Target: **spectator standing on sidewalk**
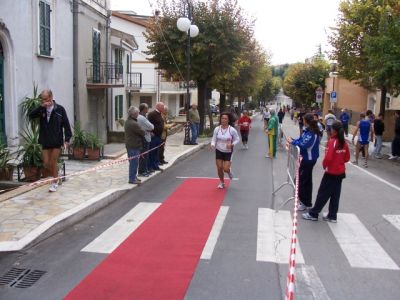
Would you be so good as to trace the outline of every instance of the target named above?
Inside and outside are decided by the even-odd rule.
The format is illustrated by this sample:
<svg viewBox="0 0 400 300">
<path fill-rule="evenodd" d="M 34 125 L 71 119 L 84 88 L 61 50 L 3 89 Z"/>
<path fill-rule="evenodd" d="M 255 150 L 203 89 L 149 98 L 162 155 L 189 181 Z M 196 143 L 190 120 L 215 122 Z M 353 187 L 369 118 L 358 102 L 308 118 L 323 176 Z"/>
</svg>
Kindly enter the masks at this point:
<svg viewBox="0 0 400 300">
<path fill-rule="evenodd" d="M 198 110 L 196 104 L 192 104 L 190 109 L 189 110 L 189 119 L 191 131 L 191 144 L 193 145 L 197 145 L 197 140 L 199 133 L 200 118 Z"/>
<path fill-rule="evenodd" d="M 168 164 L 167 160 L 166 162 L 165 159 L 165 155 L 164 157 L 166 142 L 168 134 L 168 130 L 172 127 L 170 126 L 172 125 L 168 124 L 168 107 L 166 106 L 164 106 L 164 112 L 161 114 L 163 118 L 164 122 L 164 126 L 163 131 L 161 136 L 161 140 L 162 144 L 160 147 L 159 156 L 159 164 L 161 165 Z"/>
<path fill-rule="evenodd" d="M 336 116 L 333 114 L 333 110 L 329 109 L 328 112 L 327 116 L 326 114 L 324 119 L 325 121 L 325 126 L 327 134 L 327 139 L 329 140 L 330 138 L 332 125 L 335 120 L 336 120 Z"/>
<path fill-rule="evenodd" d="M 133 106 L 128 109 L 128 117 L 124 125 L 125 135 L 125 143 L 127 151 L 128 157 L 130 158 L 129 163 L 129 178 L 128 182 L 131 184 L 140 184 L 141 180 L 137 178 L 137 174 L 140 154 L 143 148 L 143 141 L 145 136 L 145 132 L 140 126 L 137 121 L 139 114 L 139 109 Z"/>
<path fill-rule="evenodd" d="M 285 113 L 282 109 L 281 107 L 278 113 L 279 124 L 281 125 L 283 122 L 283 118 L 284 120 Z"/>
<path fill-rule="evenodd" d="M 396 111 L 395 114 L 395 136 L 392 142 L 392 152 L 390 157 L 388 158 L 391 159 L 397 159 L 400 155 L 400 111 Z"/>
<path fill-rule="evenodd" d="M 217 171 L 220 182 L 217 187 L 218 189 L 222 189 L 225 187 L 224 182 L 224 173 L 227 173 L 230 179 L 233 179 L 233 174 L 231 168 L 232 156 L 234 147 L 239 141 L 239 136 L 236 130 L 233 126 L 229 125 L 233 120 L 233 118 L 230 113 L 225 112 L 220 115 L 220 125 L 214 129 L 213 136 L 211 142 L 211 148 L 215 149 L 216 155 L 216 163 Z"/>
<path fill-rule="evenodd" d="M 345 177 L 345 163 L 350 160 L 350 154 L 348 145 L 345 140 L 344 133 L 344 129 L 341 123 L 336 120 L 332 125 L 332 132 L 330 140 L 328 142 L 323 163 L 323 167 L 325 171 L 318 192 L 314 206 L 306 213 L 302 214 L 302 217 L 307 220 L 317 221 L 319 214 L 328 201 L 330 201 L 328 214 L 322 218 L 323 220 L 335 223 L 337 222 L 337 215 L 341 191 L 342 181 Z"/>
<path fill-rule="evenodd" d="M 381 153 L 382 143 L 382 138 L 385 128 L 383 120 L 383 115 L 381 112 L 375 120 L 374 119 L 373 125 L 375 136 L 375 144 L 374 157 L 378 159 L 381 159 L 382 157 Z"/>
<path fill-rule="evenodd" d="M 319 156 L 320 132 L 316 121 L 311 113 L 309 113 L 304 116 L 304 131 L 300 138 L 296 139 L 288 138 L 288 143 L 289 143 L 300 148 L 300 154 L 302 158 L 299 169 L 299 194 L 300 204 L 298 208 L 299 211 L 303 211 L 312 206 L 312 190 L 313 186 L 312 179 L 312 174 L 313 168 Z"/>
<path fill-rule="evenodd" d="M 154 110 L 148 114 L 148 119 L 154 126 L 153 134 L 151 140 L 149 148 L 153 150 L 149 154 L 149 162 L 148 167 L 150 172 L 155 171 L 162 171 L 159 167 L 159 148 L 162 143 L 161 136 L 162 138 L 162 134 L 164 127 L 164 120 L 161 114 L 164 112 L 164 102 L 158 102 Z"/>
<path fill-rule="evenodd" d="M 271 117 L 268 123 L 268 127 L 265 132 L 267 133 L 268 137 L 268 152 L 266 156 L 268 158 L 274 158 L 276 157 L 277 143 L 277 139 L 279 122 L 274 109 L 270 109 L 271 115 Z"/>
<path fill-rule="evenodd" d="M 41 105 L 28 114 L 30 119 L 40 118 L 39 123 L 39 142 L 42 146 L 43 172 L 43 177 L 49 177 L 58 178 L 58 167 L 57 163 L 61 152 L 61 147 L 68 148 L 72 134 L 70 124 L 64 107 L 54 101 L 52 91 L 50 90 L 43 90 L 40 95 L 41 101 Z M 58 187 L 58 182 L 56 179 L 49 187 L 49 192 L 56 192 Z"/>
<path fill-rule="evenodd" d="M 340 120 L 342 123 L 344 131 L 346 138 L 348 135 L 348 126 L 349 128 L 350 115 L 348 113 L 346 108 L 343 108 L 340 116 Z"/>
<path fill-rule="evenodd" d="M 353 134 L 352 142 L 354 145 L 355 136 L 359 137 L 358 138 L 356 146 L 355 161 L 352 162 L 357 165 L 358 165 L 359 156 L 361 148 L 362 146 L 364 149 L 364 156 L 365 154 L 364 167 L 368 169 L 368 161 L 369 155 L 368 151 L 369 147 L 369 142 L 374 140 L 373 139 L 373 128 L 371 123 L 368 117 L 363 113 L 361 113 L 360 116 L 360 121 L 357 122 L 357 125 L 355 130 Z"/>
<path fill-rule="evenodd" d="M 250 129 L 251 121 L 250 117 L 248 115 L 248 111 L 244 109 L 243 114 L 239 120 L 238 119 L 238 124 L 240 127 L 240 132 L 242 139 L 243 147 L 244 149 L 248 149 L 248 138 Z"/>
<path fill-rule="evenodd" d="M 139 114 L 137 118 L 137 121 L 140 127 L 145 131 L 145 135 L 143 141 L 143 147 L 141 153 L 141 155 L 139 161 L 139 167 L 138 172 L 139 176 L 147 177 L 149 176 L 148 163 L 149 153 L 144 153 L 149 150 L 149 146 L 151 141 L 151 134 L 154 129 L 154 125 L 148 121 L 147 117 L 146 116 L 148 112 L 148 105 L 145 103 L 141 103 L 139 106 Z"/>
</svg>

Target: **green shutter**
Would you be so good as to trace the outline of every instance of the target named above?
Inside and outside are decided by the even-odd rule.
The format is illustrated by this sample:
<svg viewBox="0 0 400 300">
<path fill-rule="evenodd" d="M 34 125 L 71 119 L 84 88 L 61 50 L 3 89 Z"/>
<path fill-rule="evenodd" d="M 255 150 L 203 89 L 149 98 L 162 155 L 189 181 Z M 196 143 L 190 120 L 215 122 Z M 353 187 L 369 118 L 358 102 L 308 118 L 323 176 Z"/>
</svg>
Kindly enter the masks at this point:
<svg viewBox="0 0 400 300">
<path fill-rule="evenodd" d="M 122 118 L 123 116 L 123 97 L 122 95 L 118 96 L 120 97 L 119 102 L 119 118 Z"/>
<path fill-rule="evenodd" d="M 40 27 L 39 25 L 40 37 L 39 41 L 40 43 L 40 54 L 43 55 L 51 55 L 51 10 L 50 5 L 44 2 L 45 1 L 40 1 L 39 4 L 39 19 Z"/>
</svg>

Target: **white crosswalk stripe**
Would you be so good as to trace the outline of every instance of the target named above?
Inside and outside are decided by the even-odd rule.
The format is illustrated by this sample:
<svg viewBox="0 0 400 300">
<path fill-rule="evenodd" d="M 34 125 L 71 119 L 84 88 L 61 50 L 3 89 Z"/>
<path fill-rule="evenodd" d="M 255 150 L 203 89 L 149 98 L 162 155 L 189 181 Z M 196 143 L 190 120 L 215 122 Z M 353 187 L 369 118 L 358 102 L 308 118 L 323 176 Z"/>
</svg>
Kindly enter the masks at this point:
<svg viewBox="0 0 400 300">
<path fill-rule="evenodd" d="M 257 250 L 256 261 L 271 262 L 283 264 L 287 264 L 289 260 L 290 249 L 291 245 L 291 239 L 292 219 L 289 211 L 282 211 L 276 212 L 274 210 L 267 208 L 258 208 L 258 221 L 257 244 Z M 300 264 L 304 263 L 304 260 L 299 243 L 297 245 L 296 262 Z"/>
<path fill-rule="evenodd" d="M 400 215 L 383 215 L 383 217 L 395 227 L 399 230 L 400 230 Z"/>
<path fill-rule="evenodd" d="M 295 294 L 295 298 L 298 300 L 314 299 L 323 300 L 329 300 L 330 298 L 316 270 L 313 266 L 302 265 L 298 265 L 296 268 Z"/>
<path fill-rule="evenodd" d="M 338 223 L 328 223 L 331 230 L 351 266 L 357 268 L 386 269 L 395 270 L 399 270 L 399 268 L 389 255 L 385 251 L 370 233 L 358 218 L 357 216 L 353 214 L 342 213 L 338 215 Z"/>
<path fill-rule="evenodd" d="M 229 209 L 230 208 L 226 206 L 222 206 L 220 209 L 213 226 L 206 244 L 203 250 L 201 257 L 202 260 L 211 259 L 212 255 L 218 239 L 221 231 L 227 214 Z"/>
<path fill-rule="evenodd" d="M 86 252 L 105 253 L 110 253 L 114 250 L 132 233 L 159 207 L 162 203 L 139 203 L 131 210 L 95 239 L 89 244 L 80 251 Z"/>
</svg>

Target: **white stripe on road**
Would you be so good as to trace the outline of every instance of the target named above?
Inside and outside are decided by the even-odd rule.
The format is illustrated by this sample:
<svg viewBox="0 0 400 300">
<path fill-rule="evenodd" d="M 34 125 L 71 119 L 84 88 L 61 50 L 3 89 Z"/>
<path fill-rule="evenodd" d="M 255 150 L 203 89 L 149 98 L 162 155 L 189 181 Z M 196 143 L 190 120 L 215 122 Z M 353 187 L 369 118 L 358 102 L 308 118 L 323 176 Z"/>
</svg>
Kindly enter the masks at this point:
<svg viewBox="0 0 400 300">
<path fill-rule="evenodd" d="M 383 217 L 399 230 L 400 230 L 400 215 L 383 215 Z"/>
<path fill-rule="evenodd" d="M 224 222 L 229 209 L 230 208 L 226 206 L 222 206 L 220 209 L 215 221 L 208 239 L 201 256 L 201 259 L 211 259 L 214 250 L 221 231 Z"/>
<path fill-rule="evenodd" d="M 258 261 L 279 263 L 288 264 L 291 246 L 292 217 L 289 211 L 277 211 L 267 208 L 258 208 L 258 220 L 257 243 L 257 251 L 256 260 Z M 296 262 L 302 264 L 304 260 L 299 243 L 297 243 Z"/>
<path fill-rule="evenodd" d="M 146 203 L 140 202 L 135 207 L 122 217 L 115 223 L 89 244 L 80 251 L 86 252 L 105 253 L 110 253 L 114 250 L 132 233 L 159 207 L 162 203 Z"/>
<path fill-rule="evenodd" d="M 176 179 L 220 179 L 217 177 L 189 177 L 181 176 L 177 176 Z M 238 178 L 233 178 L 232 181 L 236 181 L 240 179 Z"/>
<path fill-rule="evenodd" d="M 340 213 L 342 214 L 338 214 L 338 223 L 328 223 L 330 228 L 339 244 L 347 259 L 352 267 L 361 268 L 388 269 L 397 270 L 400 268 L 396 264 L 375 239 L 357 217 L 356 215 L 352 214 Z"/>
<path fill-rule="evenodd" d="M 318 274 L 313 266 L 299 265 L 296 270 L 295 293 L 296 299 L 308 299 L 329 300 L 330 298 Z"/>
</svg>

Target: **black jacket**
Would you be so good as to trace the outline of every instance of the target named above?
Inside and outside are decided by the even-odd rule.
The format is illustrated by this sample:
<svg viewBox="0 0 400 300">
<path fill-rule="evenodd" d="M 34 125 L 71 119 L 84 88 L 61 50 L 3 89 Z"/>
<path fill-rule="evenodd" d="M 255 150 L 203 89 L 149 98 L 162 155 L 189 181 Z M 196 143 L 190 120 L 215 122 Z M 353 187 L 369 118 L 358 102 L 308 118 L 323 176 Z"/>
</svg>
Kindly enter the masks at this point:
<svg viewBox="0 0 400 300">
<path fill-rule="evenodd" d="M 164 120 L 161 115 L 161 113 L 156 110 L 153 110 L 153 111 L 149 113 L 147 117 L 150 122 L 154 125 L 154 129 L 153 131 L 154 135 L 159 137 L 161 138 L 164 127 Z"/>
<path fill-rule="evenodd" d="M 64 134 L 65 136 L 65 141 L 69 142 L 72 136 L 71 128 L 65 109 L 54 101 L 54 107 L 51 113 L 50 118 L 48 123 L 47 118 L 47 113 L 45 107 L 40 106 L 33 110 L 29 115 L 30 119 L 40 118 L 39 129 L 39 143 L 45 148 L 59 148 L 63 146 L 64 142 Z"/>
</svg>

